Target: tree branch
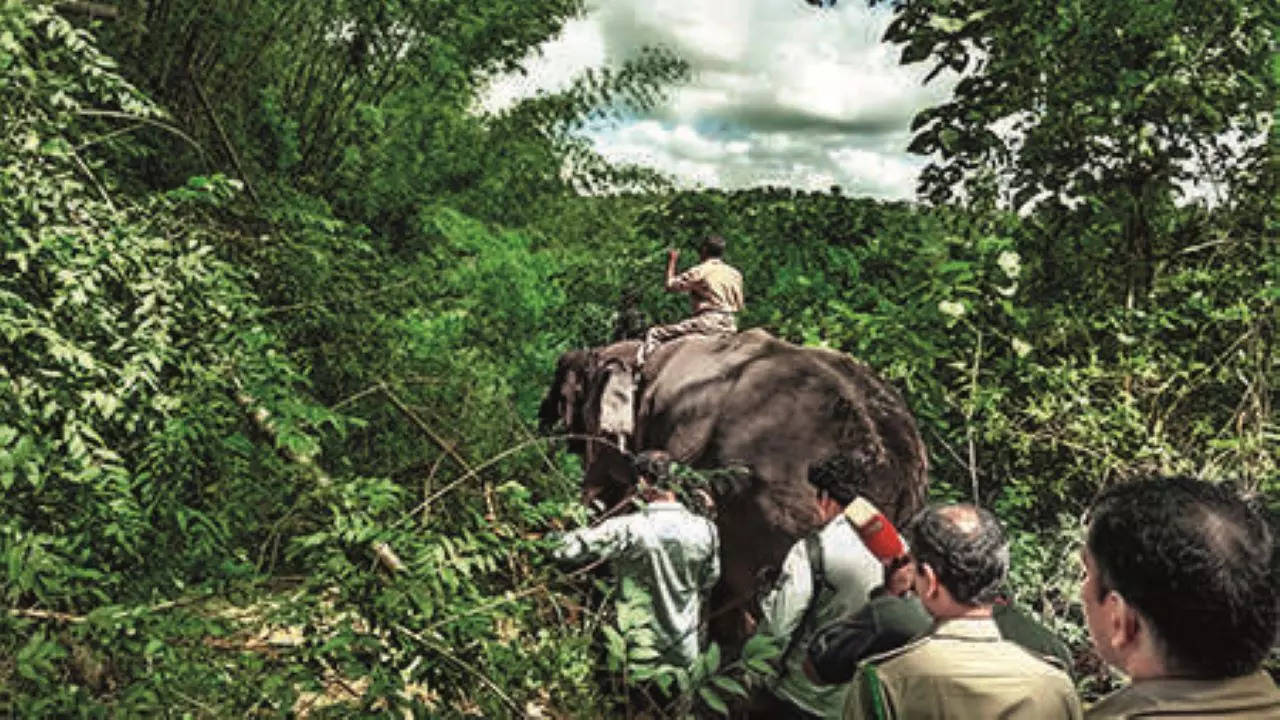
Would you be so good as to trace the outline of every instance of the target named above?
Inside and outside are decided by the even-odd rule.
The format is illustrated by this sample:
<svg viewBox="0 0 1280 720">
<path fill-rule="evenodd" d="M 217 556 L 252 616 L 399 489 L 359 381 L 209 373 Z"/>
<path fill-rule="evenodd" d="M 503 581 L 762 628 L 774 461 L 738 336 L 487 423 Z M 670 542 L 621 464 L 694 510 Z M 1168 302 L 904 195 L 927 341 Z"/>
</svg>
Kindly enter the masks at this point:
<svg viewBox="0 0 1280 720">
<path fill-rule="evenodd" d="M 279 446 L 277 442 L 278 435 L 274 426 L 269 422 L 270 411 L 258 405 L 255 399 L 245 391 L 239 379 L 233 376 L 232 380 L 234 387 L 231 395 L 235 403 L 244 409 L 251 422 L 277 446 L 276 450 L 283 458 L 301 466 L 309 471 L 315 479 L 318 486 L 324 488 L 332 486 L 332 480 L 326 471 L 317 464 L 313 456 L 299 454 L 286 447 Z M 394 573 L 404 571 L 407 567 L 386 542 L 378 542 L 373 545 L 372 549 L 375 556 L 387 569 Z"/>
<path fill-rule="evenodd" d="M 511 717 L 521 717 L 525 714 L 518 704 L 486 675 L 475 667 L 451 654 L 447 649 L 400 624 L 396 629 L 454 663 L 474 676 L 495 693 L 514 713 Z"/>
<path fill-rule="evenodd" d="M 261 200 L 242 164 L 239 155 L 230 141 L 214 109 L 202 87 L 193 68 L 188 64 L 187 73 L 200 101 L 218 133 L 227 152 L 251 197 L 257 205 L 261 205 Z"/>
<path fill-rule="evenodd" d="M 175 126 L 151 118 L 118 111 L 91 109 L 77 109 L 76 114 L 81 116 L 92 117 L 100 117 L 129 120 L 148 124 L 167 131 L 179 137 L 195 148 L 207 162 L 209 158 L 207 151 L 192 137 Z"/>
</svg>

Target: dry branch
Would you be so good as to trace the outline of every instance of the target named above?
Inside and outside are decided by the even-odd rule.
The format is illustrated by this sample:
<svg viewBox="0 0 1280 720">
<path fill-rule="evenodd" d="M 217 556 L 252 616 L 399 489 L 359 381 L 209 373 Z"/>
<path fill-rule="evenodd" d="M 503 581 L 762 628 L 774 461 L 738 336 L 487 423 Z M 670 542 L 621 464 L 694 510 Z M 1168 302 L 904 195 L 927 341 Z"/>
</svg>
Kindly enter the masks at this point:
<svg viewBox="0 0 1280 720">
<path fill-rule="evenodd" d="M 87 620 L 87 616 L 76 615 L 68 613 L 42 610 L 31 608 L 11 608 L 9 612 L 11 616 L 32 619 L 47 620 L 64 623 L 75 624 L 82 623 Z"/>
<path fill-rule="evenodd" d="M 390 401 L 448 455 L 466 472 L 470 474 L 473 470 L 466 460 L 457 453 L 453 446 L 438 434 L 415 413 L 383 382 L 381 386 L 382 391 Z"/>
<path fill-rule="evenodd" d="M 244 410 L 248 418 L 256 428 L 270 439 L 281 457 L 302 467 L 311 473 L 318 486 L 325 487 L 332 485 L 332 479 L 315 461 L 313 456 L 300 454 L 278 443 L 278 432 L 270 419 L 271 415 L 270 411 L 259 405 L 256 399 L 244 390 L 238 378 L 233 378 L 234 389 L 231 393 L 234 402 Z"/>
<path fill-rule="evenodd" d="M 373 547 L 374 552 L 378 559 L 386 567 L 393 572 L 401 572 L 407 569 L 404 563 L 394 552 L 386 542 L 378 542 Z"/>
<path fill-rule="evenodd" d="M 205 160 L 209 161 L 208 153 L 196 140 L 176 126 L 151 118 L 118 111 L 83 108 L 75 111 L 77 115 L 88 117 L 99 117 L 133 121 L 153 126 L 171 133 L 182 139 L 198 151 Z"/>
<path fill-rule="evenodd" d="M 71 624 L 80 624 L 88 621 L 89 615 L 78 615 L 71 613 L 31 608 L 9 608 L 9 614 L 14 617 L 42 620 Z M 131 608 L 121 609 L 112 616 L 118 618 L 134 614 L 142 614 L 160 612 L 201 601 L 211 596 L 207 594 L 182 599 L 167 601 L 140 608 Z"/>
<path fill-rule="evenodd" d="M 483 684 L 495 693 L 514 713 L 513 717 L 519 717 L 524 714 L 519 705 L 484 673 L 472 665 L 450 653 L 448 649 L 399 624 L 397 630 L 432 650 L 444 658 L 452 662 L 474 676 Z"/>
<path fill-rule="evenodd" d="M 475 477 L 481 471 L 524 449 L 529 446 L 564 439 L 587 439 L 621 449 L 618 445 L 607 440 L 591 435 L 569 433 L 556 436 L 541 438 L 535 438 L 518 443 L 469 470 L 463 475 L 434 493 L 420 504 L 404 515 L 396 524 L 399 525 L 412 516 L 429 508 L 436 499 L 448 493 L 468 480 Z"/>
</svg>

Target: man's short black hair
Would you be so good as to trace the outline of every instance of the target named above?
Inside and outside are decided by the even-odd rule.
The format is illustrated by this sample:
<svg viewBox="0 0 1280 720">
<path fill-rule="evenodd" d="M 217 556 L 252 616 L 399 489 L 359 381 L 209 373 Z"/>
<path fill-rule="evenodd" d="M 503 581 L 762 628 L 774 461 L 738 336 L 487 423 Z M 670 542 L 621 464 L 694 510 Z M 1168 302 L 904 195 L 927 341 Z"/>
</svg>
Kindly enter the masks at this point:
<svg viewBox="0 0 1280 720">
<path fill-rule="evenodd" d="M 638 477 L 642 477 L 648 481 L 650 485 L 658 488 L 667 489 L 671 483 L 671 460 L 668 453 L 658 450 L 650 450 L 636 454 L 633 459 L 633 467 Z"/>
<path fill-rule="evenodd" d="M 999 521 L 989 510 L 971 505 L 933 505 L 919 512 L 909 524 L 907 534 L 912 554 L 918 562 L 932 567 L 941 585 L 946 588 L 954 600 L 964 605 L 979 606 L 995 602 L 1008 570 L 1009 560 L 1008 545 Z"/>
<path fill-rule="evenodd" d="M 1146 617 L 1172 671 L 1207 679 L 1238 676 L 1256 671 L 1277 638 L 1278 599 L 1272 562 L 1274 538 L 1264 519 L 1227 486 L 1211 484 L 1188 477 L 1149 478 L 1105 490 L 1092 506 L 1086 542 L 1099 574 L 1100 596 L 1114 590 Z"/>
<path fill-rule="evenodd" d="M 707 257 L 712 257 L 716 258 L 723 257 L 726 246 L 726 241 L 724 237 L 719 235 L 711 235 L 705 238 L 701 246 L 701 253 Z"/>
<path fill-rule="evenodd" d="M 808 471 L 808 481 L 820 491 L 824 491 L 840 505 L 847 505 L 860 493 L 860 487 L 858 471 L 851 459 L 844 455 L 833 455 L 811 466 Z"/>
</svg>

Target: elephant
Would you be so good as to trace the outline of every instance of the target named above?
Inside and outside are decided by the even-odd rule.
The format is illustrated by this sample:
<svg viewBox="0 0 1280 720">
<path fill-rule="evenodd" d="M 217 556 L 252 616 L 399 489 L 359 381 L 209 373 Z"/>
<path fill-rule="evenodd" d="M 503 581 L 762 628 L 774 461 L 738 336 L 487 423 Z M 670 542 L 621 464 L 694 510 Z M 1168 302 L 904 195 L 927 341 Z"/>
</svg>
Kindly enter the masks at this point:
<svg viewBox="0 0 1280 720">
<path fill-rule="evenodd" d="M 763 577 L 779 565 L 793 542 L 817 528 L 816 490 L 807 481 L 808 467 L 836 455 L 844 455 L 864 492 L 898 526 L 923 506 L 928 480 L 928 457 L 914 418 L 899 393 L 867 367 L 846 354 L 820 348 L 795 346 L 756 328 L 731 336 L 689 336 L 661 345 L 644 363 L 632 401 L 637 341 L 623 341 L 599 348 L 566 352 L 559 359 L 553 381 L 538 411 L 544 432 L 559 422 L 573 435 L 568 448 L 584 458 L 583 500 L 614 504 L 626 496 L 632 477 L 627 453 L 653 449 L 668 451 L 673 460 L 696 469 L 743 468 L 745 479 L 715 487 L 716 522 L 720 535 L 722 576 L 710 599 L 712 636 L 731 648 L 750 631 L 750 612 Z"/>
</svg>

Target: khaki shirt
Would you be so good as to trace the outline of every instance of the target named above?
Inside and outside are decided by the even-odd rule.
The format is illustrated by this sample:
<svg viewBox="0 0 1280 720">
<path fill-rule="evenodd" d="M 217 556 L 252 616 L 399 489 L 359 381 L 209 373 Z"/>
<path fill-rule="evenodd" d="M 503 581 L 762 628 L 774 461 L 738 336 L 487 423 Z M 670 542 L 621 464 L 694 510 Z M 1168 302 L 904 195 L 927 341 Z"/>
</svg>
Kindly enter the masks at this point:
<svg viewBox="0 0 1280 720">
<path fill-rule="evenodd" d="M 1275 720 L 1280 717 L 1280 691 L 1265 671 L 1260 670 L 1254 674 L 1221 680 L 1161 679 L 1140 681 L 1109 695 L 1090 708 L 1086 715 L 1089 720 L 1122 720 L 1154 718 L 1186 718 L 1190 719 L 1233 718 L 1244 720 Z"/>
<path fill-rule="evenodd" d="M 915 595 L 900 597 L 884 595 L 872 600 L 858 613 L 820 629 L 809 646 L 809 658 L 816 675 L 828 684 L 848 683 L 853 677 L 859 663 L 865 658 L 890 651 L 928 633 L 933 625 L 933 620 Z M 1072 657 L 1068 647 L 1050 630 L 1035 620 L 1028 612 L 1011 605 L 998 603 L 993 608 L 992 617 L 1002 638 L 1014 642 L 1033 653 L 1056 661 L 1060 668 L 1070 673 Z"/>
<path fill-rule="evenodd" d="M 938 623 L 930 634 L 899 649 L 870 658 L 859 669 L 845 707 L 845 719 L 958 720 L 997 718 L 1004 720 L 1077 720 L 1083 716 L 1072 682 L 1064 672 L 1040 656 L 1002 638 L 991 618 L 946 620 Z"/>
<path fill-rule="evenodd" d="M 690 293 L 693 314 L 709 311 L 738 312 L 744 309 L 742 276 L 737 270 L 719 258 L 710 258 L 673 278 L 667 285 L 667 290 Z"/>
</svg>

